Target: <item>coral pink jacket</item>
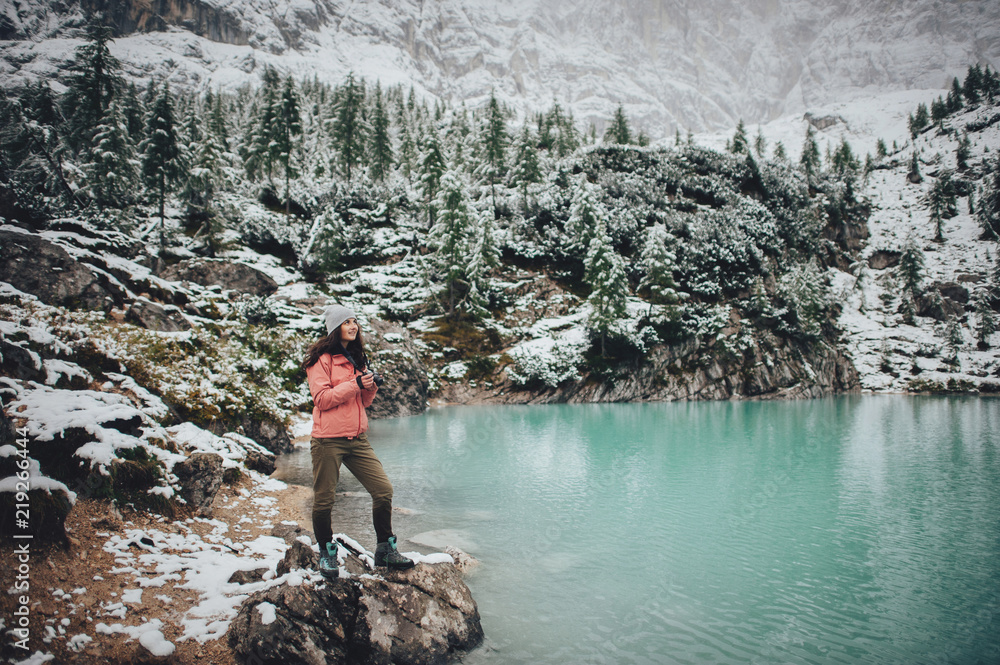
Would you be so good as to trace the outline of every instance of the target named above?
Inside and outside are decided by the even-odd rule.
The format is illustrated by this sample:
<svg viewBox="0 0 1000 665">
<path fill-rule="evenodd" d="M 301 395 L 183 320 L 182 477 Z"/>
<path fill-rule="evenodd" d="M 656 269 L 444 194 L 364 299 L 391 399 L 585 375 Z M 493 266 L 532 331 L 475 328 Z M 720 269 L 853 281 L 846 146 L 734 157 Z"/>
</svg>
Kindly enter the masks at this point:
<svg viewBox="0 0 1000 665">
<path fill-rule="evenodd" d="M 314 403 L 312 436 L 317 438 L 356 437 L 368 429 L 368 421 L 365 408 L 371 405 L 377 392 L 377 387 L 372 390 L 362 390 L 356 381 L 357 371 L 347 358 L 340 354 L 334 355 L 326 353 L 322 355 L 316 363 L 307 369 L 308 384 Z"/>
</svg>

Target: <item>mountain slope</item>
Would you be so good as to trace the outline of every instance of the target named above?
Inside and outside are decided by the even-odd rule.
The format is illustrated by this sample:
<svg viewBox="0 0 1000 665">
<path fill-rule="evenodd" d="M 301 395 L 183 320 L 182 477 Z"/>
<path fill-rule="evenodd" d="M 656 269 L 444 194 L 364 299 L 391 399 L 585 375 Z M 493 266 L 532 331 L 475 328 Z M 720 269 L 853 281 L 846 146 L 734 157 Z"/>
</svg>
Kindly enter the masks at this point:
<svg viewBox="0 0 1000 665">
<path fill-rule="evenodd" d="M 9 4 L 0 22 L 2 77 L 10 81 L 49 75 L 66 61 L 77 44 L 73 29 L 88 11 L 109 10 L 123 36 L 114 47 L 135 79 L 162 76 L 182 85 L 229 88 L 258 78 L 265 64 L 304 77 L 339 82 L 351 71 L 386 84 L 411 83 L 421 92 L 444 99 L 480 101 L 492 92 L 523 110 L 547 108 L 554 98 L 571 109 L 579 122 L 594 122 L 600 132 L 618 103 L 652 137 L 731 127 L 739 120 L 765 122 L 785 114 L 877 91 L 944 87 L 970 63 L 1000 64 L 1000 4 L 983 0 L 943 3 L 792 0 L 745 3 L 728 0 L 686 4 L 665 1 L 587 0 L 582 2 L 527 0 L 499 4 L 474 0 L 399 1 L 253 0 L 233 4 L 214 0 L 159 2 L 81 0 L 61 10 L 37 1 Z"/>
</svg>

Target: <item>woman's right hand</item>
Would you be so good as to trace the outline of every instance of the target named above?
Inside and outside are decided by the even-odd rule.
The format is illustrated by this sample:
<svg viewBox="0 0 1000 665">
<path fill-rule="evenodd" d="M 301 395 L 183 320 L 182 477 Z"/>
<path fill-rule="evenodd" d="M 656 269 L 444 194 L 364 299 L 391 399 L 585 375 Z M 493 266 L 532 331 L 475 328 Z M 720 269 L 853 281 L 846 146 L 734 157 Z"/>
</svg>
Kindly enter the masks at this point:
<svg viewBox="0 0 1000 665">
<path fill-rule="evenodd" d="M 361 383 L 364 390 L 374 390 L 375 386 L 374 375 L 370 372 L 366 372 L 360 376 Z"/>
</svg>

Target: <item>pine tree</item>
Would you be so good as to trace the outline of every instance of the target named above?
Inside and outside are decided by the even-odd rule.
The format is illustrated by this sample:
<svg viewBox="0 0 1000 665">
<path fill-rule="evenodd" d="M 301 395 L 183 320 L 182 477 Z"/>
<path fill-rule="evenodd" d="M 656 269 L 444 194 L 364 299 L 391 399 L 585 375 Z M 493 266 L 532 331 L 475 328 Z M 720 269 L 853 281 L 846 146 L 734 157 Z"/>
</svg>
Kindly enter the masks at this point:
<svg viewBox="0 0 1000 665">
<path fill-rule="evenodd" d="M 878 138 L 876 146 L 876 157 L 880 159 L 884 159 L 888 154 L 888 150 L 884 139 Z"/>
<path fill-rule="evenodd" d="M 604 136 L 604 142 L 609 143 L 623 145 L 628 145 L 632 143 L 631 132 L 622 105 L 619 105 L 614 113 L 611 123 Z"/>
<path fill-rule="evenodd" d="M 852 181 L 856 178 L 857 173 L 860 169 L 860 164 L 854 154 L 846 138 L 842 138 L 841 143 L 833 155 L 832 164 L 834 172 L 843 180 L 848 181 Z"/>
<path fill-rule="evenodd" d="M 490 185 L 492 206 L 496 211 L 496 182 L 504 177 L 506 160 L 505 155 L 508 143 L 508 137 L 504 115 L 495 96 L 492 92 L 487 110 L 487 117 L 482 142 L 486 180 Z"/>
<path fill-rule="evenodd" d="M 909 130 L 912 138 L 916 138 L 918 134 L 924 130 L 929 125 L 929 114 L 926 104 L 919 104 L 915 113 L 910 115 L 908 121 Z"/>
<path fill-rule="evenodd" d="M 679 302 L 680 298 L 673 276 L 676 265 L 676 255 L 670 249 L 670 235 L 663 224 L 655 224 L 648 231 L 641 255 L 641 263 L 644 273 L 639 285 L 639 290 L 649 289 L 649 314 L 652 319 L 654 306 L 671 306 Z"/>
<path fill-rule="evenodd" d="M 112 101 L 99 124 L 94 130 L 92 147 L 87 152 L 89 159 L 84 168 L 87 183 L 86 191 L 101 209 L 108 207 L 120 207 L 133 203 L 139 179 L 136 152 L 130 138 L 123 113 L 117 102 Z"/>
<path fill-rule="evenodd" d="M 766 148 L 766 140 L 763 135 L 761 127 L 758 125 L 758 132 L 754 141 L 754 150 L 758 158 L 764 159 L 765 156 Z"/>
<path fill-rule="evenodd" d="M 912 236 L 907 239 L 903 249 L 897 271 L 899 276 L 905 288 L 914 299 L 920 294 L 920 289 L 923 279 L 925 262 L 923 253 Z"/>
<path fill-rule="evenodd" d="M 298 139 L 303 132 L 299 98 L 294 81 L 290 75 L 286 80 L 285 85 L 274 112 L 274 118 L 275 126 L 273 131 L 272 152 L 276 161 L 283 169 L 285 181 L 286 216 L 290 214 L 290 181 L 293 176 L 297 178 L 298 173 L 293 161 L 293 155 L 299 144 Z"/>
<path fill-rule="evenodd" d="M 212 204 L 217 191 L 226 181 L 225 167 L 228 161 L 225 149 L 220 139 L 214 131 L 199 132 L 203 137 L 196 143 L 188 146 L 187 155 L 187 178 L 181 195 L 188 202 L 189 218 L 200 225 L 198 234 L 205 236 L 210 252 L 213 256 L 220 247 L 218 235 L 221 230 Z"/>
<path fill-rule="evenodd" d="M 985 239 L 995 239 L 1000 236 L 1000 156 L 991 162 L 986 161 L 984 165 L 986 169 L 976 207 L 976 214 Z"/>
<path fill-rule="evenodd" d="M 593 238 L 606 214 L 604 208 L 599 201 L 596 193 L 584 173 L 574 182 L 571 197 L 570 215 L 565 225 L 565 246 L 570 253 L 582 257 L 586 256 Z"/>
<path fill-rule="evenodd" d="M 956 316 L 952 316 L 948 318 L 945 330 L 945 342 L 950 352 L 950 356 L 945 361 L 955 366 L 960 366 L 959 353 L 964 345 L 965 340 L 961 324 Z"/>
<path fill-rule="evenodd" d="M 389 119 L 383 103 L 383 97 L 380 85 L 376 84 L 374 107 L 372 119 L 371 154 L 371 160 L 372 174 L 377 181 L 384 181 L 390 171 L 393 160 L 393 154 L 389 129 Z"/>
<path fill-rule="evenodd" d="M 809 183 L 813 184 L 820 173 L 821 167 L 821 161 L 820 152 L 813 128 L 810 124 L 808 128 L 800 159 L 800 165 Z"/>
<path fill-rule="evenodd" d="M 627 312 L 628 285 L 623 258 L 613 249 L 607 229 L 606 219 L 602 214 L 597 221 L 584 263 L 584 279 L 592 290 L 587 300 L 589 307 L 587 325 L 589 330 L 600 338 L 601 355 L 606 357 L 606 339 Z"/>
<path fill-rule="evenodd" d="M 954 77 L 952 83 L 951 89 L 947 95 L 946 102 L 949 112 L 954 113 L 960 110 L 963 106 L 963 93 L 960 82 L 957 77 Z"/>
<path fill-rule="evenodd" d="M 434 224 L 436 204 L 435 200 L 438 196 L 441 180 L 448 168 L 436 132 L 432 129 L 426 144 L 426 148 L 420 162 L 420 187 L 427 207 L 429 228 Z"/>
<path fill-rule="evenodd" d="M 271 181 L 276 160 L 275 146 L 276 118 L 278 104 L 280 79 L 276 71 L 270 67 L 266 67 L 262 76 L 263 83 L 260 90 L 257 108 L 254 114 L 256 118 L 249 139 L 244 162 L 248 174 L 253 180 L 263 174 Z"/>
<path fill-rule="evenodd" d="M 357 82 L 352 72 L 348 76 L 338 95 L 335 107 L 335 122 L 333 126 L 334 143 L 339 153 L 341 165 L 349 182 L 351 180 L 354 167 L 360 163 L 363 157 L 366 140 L 369 129 L 363 116 L 364 92 L 362 85 Z"/>
<path fill-rule="evenodd" d="M 159 210 L 159 246 L 161 256 L 165 245 L 165 202 L 167 194 L 173 191 L 179 181 L 181 175 L 180 160 L 180 150 L 174 118 L 172 97 L 168 85 L 164 86 L 154 101 L 147 120 L 146 139 L 141 146 L 142 154 L 142 175 L 146 186 L 155 196 Z"/>
<path fill-rule="evenodd" d="M 143 133 L 145 126 L 145 112 L 136 87 L 134 83 L 130 82 L 125 88 L 121 96 L 122 100 L 121 105 L 126 127 L 130 140 L 133 145 L 137 145 L 143 140 Z"/>
<path fill-rule="evenodd" d="M 785 148 L 782 142 L 779 141 L 775 146 L 773 157 L 774 161 L 779 162 L 788 162 L 789 159 Z"/>
<path fill-rule="evenodd" d="M 975 332 L 978 346 L 981 351 L 990 348 L 989 339 L 996 332 L 998 328 L 996 316 L 991 305 L 993 299 L 988 290 L 984 289 L 978 292 L 974 300 L 976 317 L 976 327 Z"/>
<path fill-rule="evenodd" d="M 436 276 L 442 283 L 447 295 L 446 313 L 450 316 L 455 316 L 461 296 L 468 290 L 468 274 L 470 242 L 474 228 L 474 214 L 470 207 L 465 184 L 458 173 L 448 170 L 440 177 L 440 186 L 433 204 L 438 214 L 429 233 L 430 244 L 434 251 L 432 261 Z"/>
<path fill-rule="evenodd" d="M 514 148 L 514 163 L 511 175 L 512 184 L 521 190 L 523 205 L 527 209 L 528 201 L 528 189 L 530 185 L 541 181 L 541 172 L 535 138 L 532 134 L 528 124 L 524 124 L 515 141 Z"/>
<path fill-rule="evenodd" d="M 730 149 L 732 153 L 736 154 L 749 153 L 749 143 L 744 122 L 740 118 L 735 133 L 732 140 Z"/>
<path fill-rule="evenodd" d="M 971 105 L 977 104 L 980 100 L 980 93 L 982 85 L 982 71 L 978 64 L 968 68 L 967 73 L 963 86 L 963 92 L 967 101 Z"/>
<path fill-rule="evenodd" d="M 102 24 L 100 18 L 93 18 L 86 28 L 87 42 L 76 50 L 69 77 L 67 90 L 62 101 L 66 123 L 66 139 L 73 151 L 80 151 L 89 146 L 95 129 L 105 117 L 113 99 L 123 86 L 123 80 L 120 73 L 121 64 L 110 52 L 108 45 L 112 40 L 112 28 Z"/>
<path fill-rule="evenodd" d="M 469 291 L 465 301 L 467 308 L 474 316 L 483 317 L 488 314 L 487 308 L 489 301 L 488 294 L 490 289 L 489 274 L 499 266 L 501 253 L 497 243 L 495 228 L 495 216 L 492 210 L 483 210 L 477 215 L 476 226 L 473 232 L 473 240 L 468 273 Z"/>
<path fill-rule="evenodd" d="M 935 224 L 936 233 L 935 240 L 943 243 L 943 221 L 954 217 L 958 214 L 957 203 L 957 194 L 951 178 L 951 171 L 943 170 L 927 195 L 931 221 Z"/>
</svg>

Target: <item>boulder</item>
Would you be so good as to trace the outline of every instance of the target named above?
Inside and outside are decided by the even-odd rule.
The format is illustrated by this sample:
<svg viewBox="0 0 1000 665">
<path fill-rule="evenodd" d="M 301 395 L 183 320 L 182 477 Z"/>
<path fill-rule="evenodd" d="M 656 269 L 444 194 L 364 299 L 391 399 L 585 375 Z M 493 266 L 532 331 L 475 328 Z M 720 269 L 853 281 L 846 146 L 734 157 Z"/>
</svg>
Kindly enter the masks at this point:
<svg viewBox="0 0 1000 665">
<path fill-rule="evenodd" d="M 268 572 L 269 568 L 258 568 L 251 570 L 238 570 L 233 573 L 228 580 L 228 583 L 247 584 L 259 582 L 264 579 L 264 574 Z"/>
<path fill-rule="evenodd" d="M 76 260 L 63 248 L 37 235 L 0 229 L 0 281 L 6 281 L 21 291 L 34 295 L 47 304 L 75 308 L 110 310 L 115 303 L 115 298 L 106 281 L 88 266 Z"/>
<path fill-rule="evenodd" d="M 274 280 L 262 272 L 243 263 L 221 259 L 188 259 L 167 267 L 159 275 L 164 279 L 174 281 L 188 281 L 204 286 L 218 285 L 224 289 L 260 296 L 267 296 L 277 291 L 278 285 Z"/>
<path fill-rule="evenodd" d="M 942 323 L 953 317 L 960 317 L 964 315 L 964 306 L 948 298 L 942 296 L 941 291 L 934 289 L 930 289 L 924 293 L 919 295 L 915 300 L 917 316 L 932 318 Z"/>
<path fill-rule="evenodd" d="M 0 409 L 0 446 L 14 443 L 16 439 L 16 430 L 13 421 L 7 416 L 6 412 Z"/>
<path fill-rule="evenodd" d="M 901 252 L 888 250 L 881 250 L 873 253 L 868 259 L 868 264 L 871 269 L 878 270 L 897 266 L 900 262 Z"/>
<path fill-rule="evenodd" d="M 172 332 L 189 330 L 192 326 L 179 308 L 172 305 L 166 306 L 141 298 L 135 301 L 128 311 L 126 319 L 147 329 L 165 332 Z"/>
<path fill-rule="evenodd" d="M 940 293 L 946 298 L 957 303 L 964 305 L 969 302 L 970 298 L 968 289 L 960 284 L 955 282 L 946 282 L 934 285 Z"/>
<path fill-rule="evenodd" d="M 375 334 L 369 338 L 372 349 L 372 366 L 384 379 L 384 383 L 379 389 L 378 395 L 368 410 L 369 417 L 374 419 L 417 415 L 426 411 L 429 392 L 429 381 L 426 369 L 413 342 L 410 332 L 404 327 L 376 319 L 370 319 L 369 324 Z"/>
<path fill-rule="evenodd" d="M 34 352 L 0 338 L 0 369 L 5 376 L 28 381 L 45 382 L 47 375 L 39 355 Z"/>
<path fill-rule="evenodd" d="M 455 660 L 482 642 L 483 634 L 478 609 L 457 568 L 452 563 L 420 564 L 410 570 L 379 574 L 353 575 L 330 582 L 285 583 L 253 594 L 244 603 L 229 628 L 228 643 L 239 663 L 302 663 L 329 665 L 352 663 L 376 665 L 427 665 Z"/>
<path fill-rule="evenodd" d="M 294 448 L 285 425 L 276 419 L 268 418 L 257 418 L 246 416 L 239 424 L 243 434 L 276 455 L 291 452 Z"/>
<path fill-rule="evenodd" d="M 185 460 L 176 464 L 173 471 L 181 483 L 181 496 L 200 516 L 212 516 L 212 503 L 222 483 L 223 475 L 222 465 L 223 461 L 219 454 L 197 452 L 192 454 Z"/>
<path fill-rule="evenodd" d="M 17 534 L 31 534 L 32 541 L 11 541 L 16 542 L 51 542 L 68 545 L 69 541 L 65 526 L 65 521 L 73 505 L 73 500 L 62 484 L 32 473 L 32 482 L 36 487 L 40 481 L 57 484 L 61 486 L 43 489 L 31 489 L 27 494 L 27 502 L 30 506 L 30 519 L 21 523 L 24 511 L 17 506 L 25 502 L 17 498 L 18 477 L 14 475 L 0 481 L 0 532 L 6 540 Z"/>
<path fill-rule="evenodd" d="M 295 569 L 315 569 L 318 562 L 318 554 L 312 550 L 311 546 L 305 544 L 299 540 L 293 540 L 281 561 L 277 564 L 276 571 L 277 576 L 282 576 Z"/>
<path fill-rule="evenodd" d="M 244 464 L 250 469 L 266 475 L 272 474 L 276 468 L 276 459 L 273 454 L 269 454 L 255 450 L 247 450 Z"/>
</svg>

